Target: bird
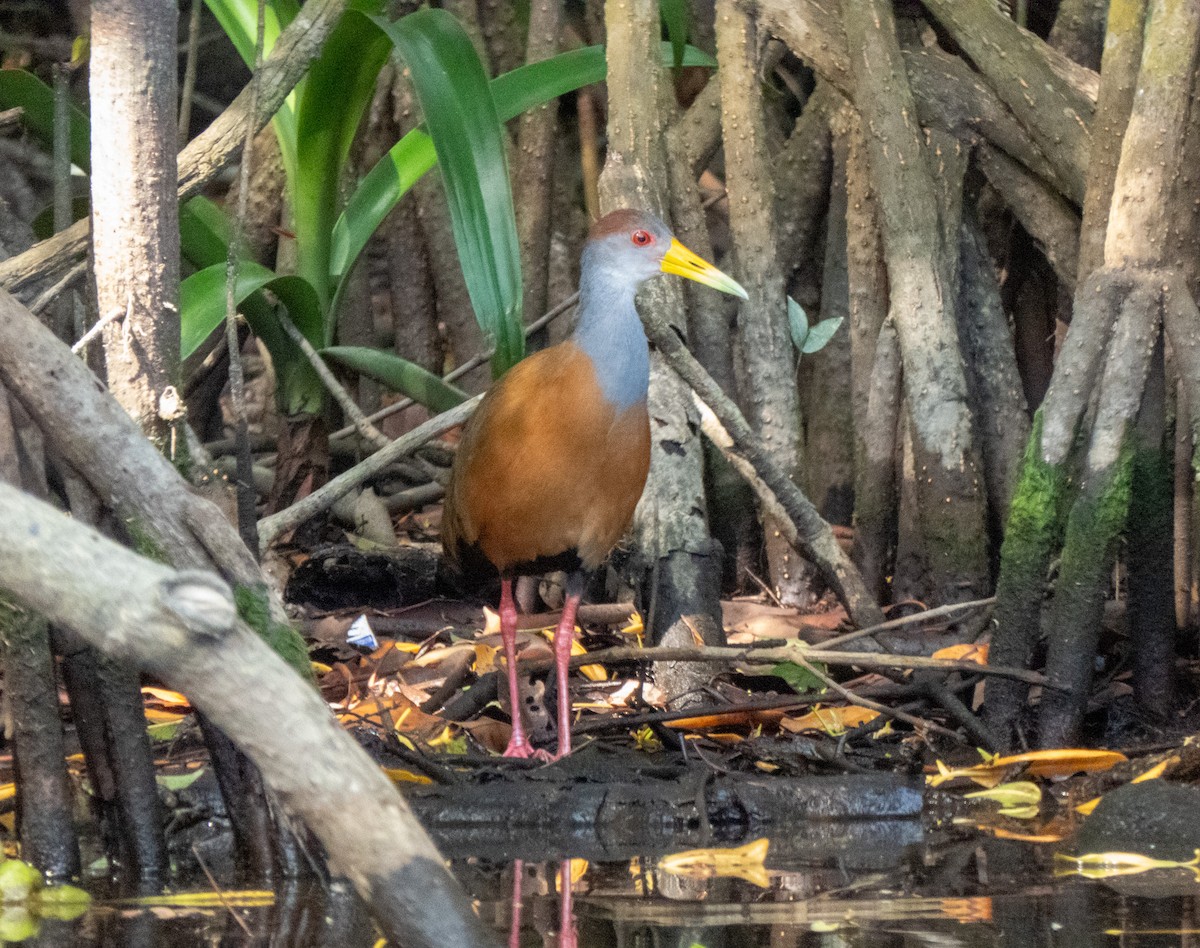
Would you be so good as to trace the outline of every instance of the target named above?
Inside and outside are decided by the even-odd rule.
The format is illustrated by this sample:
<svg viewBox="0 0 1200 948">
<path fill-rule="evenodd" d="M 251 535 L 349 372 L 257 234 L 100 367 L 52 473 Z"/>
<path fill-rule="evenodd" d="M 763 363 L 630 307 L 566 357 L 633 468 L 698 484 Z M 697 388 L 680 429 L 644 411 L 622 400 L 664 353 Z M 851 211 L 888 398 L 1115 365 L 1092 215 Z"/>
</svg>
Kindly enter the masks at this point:
<svg viewBox="0 0 1200 948">
<path fill-rule="evenodd" d="M 513 726 L 504 757 L 557 759 L 571 753 L 570 708 L 567 674 L 577 611 L 588 574 L 600 566 L 629 525 L 649 472 L 651 437 L 647 407 L 650 361 L 649 346 L 634 302 L 641 283 L 662 273 L 679 275 L 746 300 L 746 292 L 733 279 L 682 245 L 660 218 L 644 210 L 617 209 L 592 224 L 582 251 L 577 322 L 569 338 L 522 359 L 492 385 L 463 429 L 447 487 L 442 524 L 443 547 L 448 560 L 466 575 L 500 574 L 499 612 Z M 517 610 L 513 594 L 515 577 L 566 570 L 565 604 L 554 637 L 557 690 L 558 752 L 554 757 L 532 747 L 521 718 L 516 649 Z"/>
</svg>

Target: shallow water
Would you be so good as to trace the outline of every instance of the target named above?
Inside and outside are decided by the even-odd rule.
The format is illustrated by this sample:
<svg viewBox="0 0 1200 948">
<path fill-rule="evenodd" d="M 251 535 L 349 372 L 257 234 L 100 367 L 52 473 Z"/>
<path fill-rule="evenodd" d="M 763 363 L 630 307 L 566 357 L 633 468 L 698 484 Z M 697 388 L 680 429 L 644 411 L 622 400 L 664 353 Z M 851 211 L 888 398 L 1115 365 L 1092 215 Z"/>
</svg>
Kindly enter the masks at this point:
<svg viewBox="0 0 1200 948">
<path fill-rule="evenodd" d="M 488 852 L 485 857 L 457 852 L 453 869 L 485 918 L 509 945 L 599 948 L 789 948 L 801 946 L 915 945 L 1058 946 L 1113 944 L 1142 946 L 1193 944 L 1200 933 L 1200 887 L 1187 872 L 1094 881 L 1053 877 L 1054 846 L 923 831 L 918 821 L 861 822 L 822 857 L 810 840 L 772 839 L 765 862 L 765 887 L 739 878 L 690 878 L 660 871 L 654 852 L 595 859 L 596 853 L 567 853 L 559 840 L 547 861 L 537 859 L 537 840 L 527 838 L 519 853 Z M 269 904 L 245 905 L 232 893 L 229 906 L 141 905 L 100 901 L 84 916 L 72 922 L 44 922 L 27 945 L 224 945 L 373 946 L 377 936 L 350 892 L 338 886 L 328 898 L 319 888 L 299 886 L 280 891 Z M 577 877 L 567 911 L 564 939 L 564 898 L 556 885 L 562 858 L 573 855 L 591 857 L 568 865 Z M 453 853 L 455 841 L 442 839 L 442 846 Z M 738 845 L 742 839 L 713 844 Z"/>
</svg>

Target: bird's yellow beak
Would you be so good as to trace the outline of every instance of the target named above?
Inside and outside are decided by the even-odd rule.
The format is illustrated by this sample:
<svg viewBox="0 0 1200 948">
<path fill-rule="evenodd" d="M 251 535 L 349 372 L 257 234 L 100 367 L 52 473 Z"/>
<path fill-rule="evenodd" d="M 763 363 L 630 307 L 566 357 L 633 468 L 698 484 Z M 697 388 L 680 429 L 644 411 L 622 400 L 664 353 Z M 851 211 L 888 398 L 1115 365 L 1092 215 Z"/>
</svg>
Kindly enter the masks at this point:
<svg viewBox="0 0 1200 948">
<path fill-rule="evenodd" d="M 679 275 L 743 299 L 749 299 L 746 291 L 735 281 L 713 265 L 689 250 L 676 239 L 672 238 L 670 246 L 661 263 L 661 270 L 666 273 Z"/>
</svg>

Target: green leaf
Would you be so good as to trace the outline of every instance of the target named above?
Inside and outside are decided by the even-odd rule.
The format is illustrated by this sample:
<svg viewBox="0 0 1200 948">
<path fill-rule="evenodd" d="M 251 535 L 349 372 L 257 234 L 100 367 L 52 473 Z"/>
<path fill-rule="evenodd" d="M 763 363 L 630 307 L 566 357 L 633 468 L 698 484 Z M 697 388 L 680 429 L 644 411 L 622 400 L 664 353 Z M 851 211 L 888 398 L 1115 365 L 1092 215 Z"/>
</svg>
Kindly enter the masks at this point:
<svg viewBox="0 0 1200 948">
<path fill-rule="evenodd" d="M 253 69 L 257 31 L 258 0 L 204 0 L 207 6 L 247 66 Z M 296 99 L 306 80 L 301 80 L 289 95 L 272 120 L 280 146 L 287 179 L 293 182 L 297 167 L 296 146 Z M 267 0 L 264 19 L 264 58 L 269 55 L 282 31 L 295 18 L 299 5 L 293 0 Z"/>
<path fill-rule="evenodd" d="M 146 727 L 147 735 L 151 741 L 160 742 L 165 742 L 174 740 L 181 726 L 182 722 L 178 721 L 172 722 L 161 722 L 149 725 Z"/>
<path fill-rule="evenodd" d="M 41 889 L 44 883 L 41 873 L 31 865 L 18 859 L 9 858 L 0 863 L 0 900 L 6 903 L 22 901 L 35 891 Z"/>
<path fill-rule="evenodd" d="M 835 317 L 820 321 L 811 327 L 801 349 L 802 354 L 809 354 L 817 352 L 826 346 L 843 322 L 844 317 Z"/>
<path fill-rule="evenodd" d="M 661 17 L 666 26 L 673 54 L 673 66 L 678 69 L 682 64 L 689 31 L 690 7 L 688 0 L 660 0 Z"/>
<path fill-rule="evenodd" d="M 196 269 L 202 269 L 226 261 L 228 254 L 228 246 L 231 235 L 231 225 L 228 217 L 220 207 L 206 198 L 199 196 L 191 199 L 180 207 L 180 218 L 181 246 L 183 254 Z"/>
<path fill-rule="evenodd" d="M 322 357 L 329 358 L 377 381 L 394 391 L 400 392 L 438 413 L 449 410 L 467 399 L 467 394 L 424 368 L 391 352 L 365 347 L 336 346 L 321 350 Z"/>
<path fill-rule="evenodd" d="M 806 313 L 799 303 L 789 296 L 787 300 L 787 311 L 789 328 L 792 340 L 797 350 L 803 352 L 809 331 L 809 322 Z"/>
<path fill-rule="evenodd" d="M 376 163 L 357 188 L 334 227 L 331 251 L 331 278 L 341 281 L 353 265 L 375 231 L 399 200 L 436 162 L 436 153 L 431 138 L 422 130 L 413 130 L 407 134 Z"/>
<path fill-rule="evenodd" d="M 349 270 L 382 220 L 414 183 L 436 163 L 436 153 L 427 134 L 419 129 L 406 134 L 364 177 L 335 226 L 331 275 L 340 279 Z M 491 87 L 501 121 L 507 121 L 529 109 L 545 103 L 558 96 L 604 79 L 606 74 L 605 51 L 601 45 L 572 51 L 516 69 L 492 80 Z M 716 66 L 711 56 L 689 46 L 684 61 L 685 65 Z M 664 61 L 668 64 L 671 53 L 669 44 L 663 44 Z"/>
<path fill-rule="evenodd" d="M 324 391 L 312 367 L 305 356 L 284 332 L 271 307 L 262 302 L 257 306 L 251 297 L 263 289 L 270 290 L 284 306 L 293 322 L 314 346 L 320 346 L 323 333 L 322 311 L 315 292 L 307 282 L 296 276 L 280 276 L 256 263 L 244 260 L 240 265 L 234 300 L 255 333 L 271 353 L 277 376 L 281 408 L 288 413 L 317 413 L 324 401 Z M 226 265 L 222 262 L 198 271 L 182 281 L 180 291 L 180 311 L 182 328 L 181 359 L 189 355 L 224 321 Z"/>
<path fill-rule="evenodd" d="M 408 68 L 440 166 L 460 264 L 476 316 L 485 333 L 495 341 L 492 374 L 497 377 L 523 357 L 524 341 L 521 317 L 522 289 L 520 251 L 507 166 L 505 137 L 485 71 L 466 32 L 449 12 L 427 7 L 392 23 L 378 16 L 373 21 L 388 34 Z"/>
<path fill-rule="evenodd" d="M 205 772 L 204 766 L 178 774 L 156 774 L 156 783 L 165 789 L 173 792 L 186 789 L 196 782 Z"/>
<path fill-rule="evenodd" d="M 436 154 L 432 142 L 424 130 L 418 129 L 407 133 L 370 171 L 359 184 L 334 228 L 331 274 L 334 279 L 343 279 L 385 217 L 417 180 L 436 164 Z M 543 104 L 561 95 L 604 80 L 606 73 L 605 49 L 600 45 L 571 51 L 515 69 L 492 80 L 491 89 L 500 121 L 507 121 L 529 109 Z M 716 67 L 713 58 L 699 49 L 686 47 L 684 65 Z M 671 45 L 664 43 L 662 49 L 663 65 L 670 65 L 672 57 Z"/>
<path fill-rule="evenodd" d="M 296 104 L 296 144 L 297 166 L 292 180 L 298 275 L 309 281 L 326 309 L 330 302 L 330 241 L 339 208 L 339 193 L 343 172 L 358 125 L 373 96 L 379 72 L 389 53 L 390 43 L 366 15 L 351 9 L 345 13 L 327 40 L 321 54 L 312 65 Z M 324 345 L 332 342 L 334 331 L 333 318 L 325 319 Z"/>
<path fill-rule="evenodd" d="M 53 150 L 54 98 L 53 89 L 31 73 L 17 69 L 0 69 L 0 109 L 23 108 L 22 123 L 42 144 L 48 153 Z M 70 155 L 72 163 L 87 173 L 90 168 L 90 145 L 89 122 L 87 115 L 72 103 L 69 108 L 70 118 Z"/>
<path fill-rule="evenodd" d="M 803 666 L 794 662 L 786 661 L 773 666 L 770 673 L 781 678 L 798 693 L 822 690 L 825 686 L 821 679 Z M 824 670 L 819 664 L 815 666 Z"/>
</svg>

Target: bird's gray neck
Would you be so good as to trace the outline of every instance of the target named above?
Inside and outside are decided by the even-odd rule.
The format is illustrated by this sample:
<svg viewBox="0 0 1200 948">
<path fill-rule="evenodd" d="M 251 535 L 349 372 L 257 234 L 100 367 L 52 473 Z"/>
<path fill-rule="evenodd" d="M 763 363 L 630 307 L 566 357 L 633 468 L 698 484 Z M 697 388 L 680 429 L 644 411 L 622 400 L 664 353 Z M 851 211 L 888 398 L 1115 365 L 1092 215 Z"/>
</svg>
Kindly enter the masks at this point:
<svg viewBox="0 0 1200 948">
<path fill-rule="evenodd" d="M 585 255 L 580 290 L 579 314 L 572 341 L 591 358 L 603 396 L 620 412 L 647 399 L 649 379 L 649 348 L 635 306 L 636 287 L 631 285 L 627 274 L 610 273 L 590 265 Z"/>
</svg>

